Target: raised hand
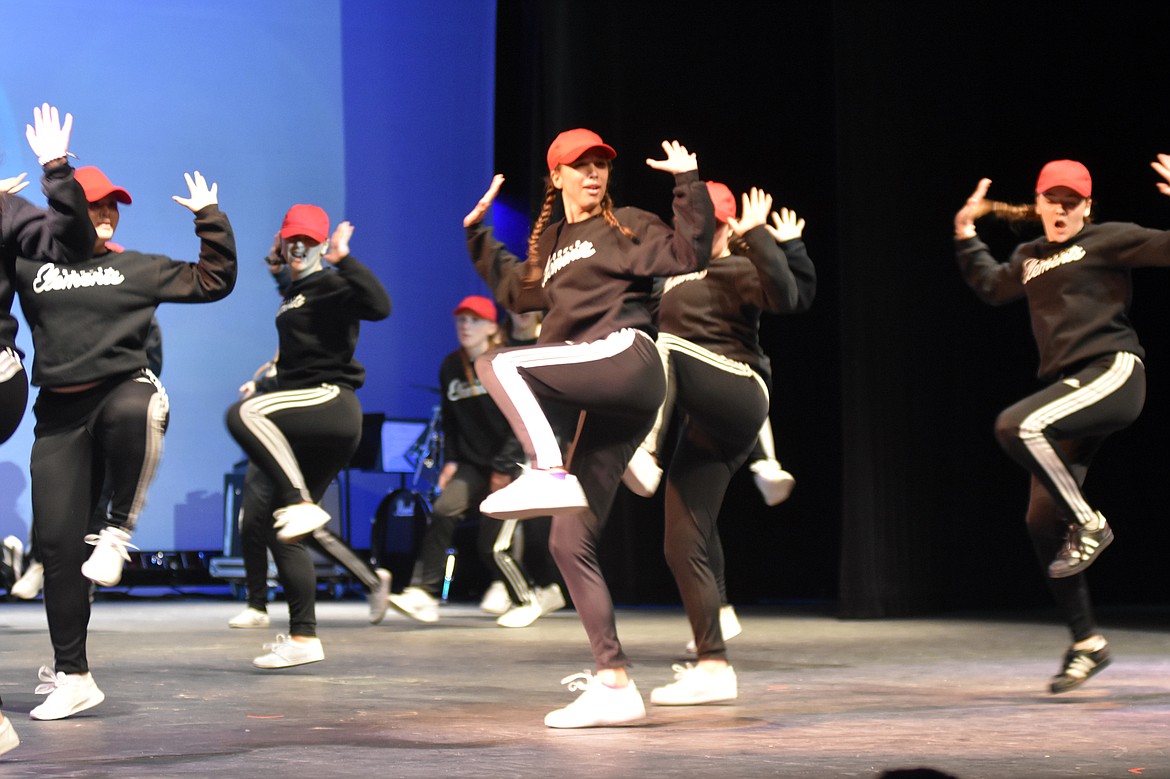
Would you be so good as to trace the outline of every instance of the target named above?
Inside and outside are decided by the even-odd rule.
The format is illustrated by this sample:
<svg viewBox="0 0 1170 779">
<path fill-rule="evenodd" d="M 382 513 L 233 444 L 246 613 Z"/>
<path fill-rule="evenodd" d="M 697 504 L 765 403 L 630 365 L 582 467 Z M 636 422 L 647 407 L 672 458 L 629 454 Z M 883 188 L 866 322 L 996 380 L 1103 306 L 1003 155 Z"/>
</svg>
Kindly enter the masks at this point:
<svg viewBox="0 0 1170 779">
<path fill-rule="evenodd" d="M 742 211 L 739 219 L 729 218 L 728 223 L 734 233 L 741 236 L 753 228 L 766 225 L 767 218 L 772 206 L 772 197 L 761 189 L 753 187 L 750 191 L 742 195 Z"/>
<path fill-rule="evenodd" d="M 3 179 L 0 179 L 0 194 L 15 194 L 19 192 L 29 185 L 29 182 L 25 180 L 27 173 L 22 173 L 17 176 Z"/>
<path fill-rule="evenodd" d="M 978 182 L 977 187 L 961 209 L 955 214 L 954 221 L 955 234 L 956 238 L 972 238 L 977 234 L 974 225 L 974 220 L 987 213 L 988 209 L 984 199 L 991 183 L 991 179 L 983 178 Z"/>
<path fill-rule="evenodd" d="M 190 192 L 190 196 L 186 198 L 178 196 L 172 196 L 174 201 L 186 207 L 194 213 L 210 205 L 218 204 L 217 193 L 217 183 L 212 183 L 209 187 L 203 175 L 197 170 L 192 174 L 184 173 L 184 177 Z"/>
<path fill-rule="evenodd" d="M 338 224 L 331 237 L 328 250 L 324 255 L 324 259 L 331 264 L 336 264 L 349 255 L 349 242 L 354 230 L 353 225 L 346 220 Z"/>
<path fill-rule="evenodd" d="M 494 201 L 502 184 L 506 178 L 501 174 L 496 174 L 493 178 L 491 183 L 487 191 L 476 204 L 470 212 L 463 218 L 463 227 L 469 227 L 480 222 Z"/>
<path fill-rule="evenodd" d="M 277 275 L 287 263 L 283 255 L 283 243 L 279 230 L 274 236 L 274 240 L 269 252 L 265 258 L 265 262 L 270 272 Z"/>
<path fill-rule="evenodd" d="M 779 213 L 773 211 L 772 218 L 775 225 L 764 225 L 768 231 L 778 243 L 796 239 L 801 237 L 805 224 L 805 220 L 797 216 L 796 212 L 786 208 L 781 208 Z"/>
<path fill-rule="evenodd" d="M 39 108 L 34 108 L 34 125 L 26 125 L 26 137 L 39 162 L 42 166 L 54 160 L 65 158 L 68 153 L 69 140 L 73 121 L 72 115 L 67 113 L 63 125 L 57 108 L 45 103 Z"/>
<path fill-rule="evenodd" d="M 646 164 L 652 168 L 675 174 L 698 170 L 696 154 L 690 152 L 677 141 L 663 141 L 662 145 L 666 158 L 665 160 L 646 159 Z"/>
<path fill-rule="evenodd" d="M 1170 195 L 1170 154 L 1159 153 L 1156 160 L 1151 162 L 1151 166 L 1165 181 L 1155 183 L 1160 192 L 1165 195 Z"/>
</svg>

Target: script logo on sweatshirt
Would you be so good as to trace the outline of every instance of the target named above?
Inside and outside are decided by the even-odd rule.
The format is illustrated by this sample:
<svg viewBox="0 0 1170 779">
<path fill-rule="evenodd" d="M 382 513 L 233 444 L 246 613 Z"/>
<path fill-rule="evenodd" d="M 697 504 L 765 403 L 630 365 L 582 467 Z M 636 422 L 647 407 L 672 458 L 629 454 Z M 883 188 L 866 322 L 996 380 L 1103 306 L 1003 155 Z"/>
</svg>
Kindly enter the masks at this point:
<svg viewBox="0 0 1170 779">
<path fill-rule="evenodd" d="M 1070 263 L 1079 261 L 1087 255 L 1084 248 L 1078 245 L 1073 245 L 1049 257 L 1041 259 L 1031 258 L 1024 261 L 1022 280 L 1025 285 L 1035 278 L 1057 267 Z"/>
<path fill-rule="evenodd" d="M 471 398 L 486 395 L 487 391 L 478 380 L 470 383 L 465 380 L 454 379 L 448 384 L 446 395 L 448 400 L 452 402 Z"/>
<path fill-rule="evenodd" d="M 542 287 L 546 286 L 551 277 L 574 261 L 590 257 L 596 254 L 595 248 L 591 241 L 578 240 L 573 244 L 557 251 L 550 256 L 545 266 Z"/>
<path fill-rule="evenodd" d="M 303 293 L 298 293 L 294 298 L 283 301 L 278 310 L 276 315 L 277 317 L 290 310 L 302 307 L 306 304 L 307 300 Z"/>
<path fill-rule="evenodd" d="M 695 281 L 705 279 L 708 272 L 707 268 L 702 270 L 676 276 L 668 277 L 664 283 L 662 294 L 665 294 L 681 284 L 690 281 Z"/>
<path fill-rule="evenodd" d="M 55 291 L 61 291 L 98 286 L 114 286 L 122 284 L 126 278 L 114 268 L 100 266 L 92 269 L 83 270 L 65 269 L 59 268 L 51 262 L 38 268 L 32 289 L 37 294 Z"/>
</svg>

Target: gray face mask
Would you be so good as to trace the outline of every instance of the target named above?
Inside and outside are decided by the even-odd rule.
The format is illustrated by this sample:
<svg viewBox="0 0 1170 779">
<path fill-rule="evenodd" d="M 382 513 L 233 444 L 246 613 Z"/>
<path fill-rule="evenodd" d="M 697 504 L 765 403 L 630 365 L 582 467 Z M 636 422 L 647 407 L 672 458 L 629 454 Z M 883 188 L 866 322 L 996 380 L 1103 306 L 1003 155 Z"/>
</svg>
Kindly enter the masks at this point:
<svg viewBox="0 0 1170 779">
<path fill-rule="evenodd" d="M 303 241 L 298 241 L 287 246 L 288 260 L 297 259 L 302 260 L 303 268 L 299 275 L 303 276 L 321 270 L 321 261 L 328 248 L 327 241 L 310 248 L 306 247 Z"/>
</svg>

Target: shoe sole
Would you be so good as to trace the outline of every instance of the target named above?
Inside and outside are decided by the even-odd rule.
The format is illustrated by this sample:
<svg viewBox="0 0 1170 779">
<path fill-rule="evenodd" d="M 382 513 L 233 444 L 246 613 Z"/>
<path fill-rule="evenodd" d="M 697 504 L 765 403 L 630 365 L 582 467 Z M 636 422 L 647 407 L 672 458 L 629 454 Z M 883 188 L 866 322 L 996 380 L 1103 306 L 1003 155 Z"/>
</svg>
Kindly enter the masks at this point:
<svg viewBox="0 0 1170 779">
<path fill-rule="evenodd" d="M 522 520 L 544 517 L 574 511 L 588 509 L 587 505 L 576 504 L 565 506 L 544 506 L 503 511 L 487 510 L 480 508 L 481 515 L 498 520 L 507 520 L 511 519 Z"/>
<path fill-rule="evenodd" d="M 261 622 L 245 624 L 236 624 L 228 623 L 229 628 L 234 629 L 253 629 L 266 628 L 270 627 L 270 622 L 266 621 L 267 622 Z"/>
<path fill-rule="evenodd" d="M 766 495 L 761 491 L 765 504 L 770 507 L 778 505 L 788 500 L 794 489 L 795 483 L 795 479 L 788 479 L 782 481 L 773 488 L 768 490 Z"/>
<path fill-rule="evenodd" d="M 626 725 L 646 718 L 646 713 L 644 709 L 641 713 L 627 717 L 576 724 L 553 724 L 549 722 L 547 716 L 544 723 L 547 727 L 557 729 L 576 729 L 598 727 L 606 727 Z"/>
<path fill-rule="evenodd" d="M 258 668 L 268 670 L 275 670 L 300 666 L 323 661 L 326 658 L 318 658 L 293 662 L 288 662 L 277 665 L 262 665 L 253 660 L 253 665 Z"/>
<path fill-rule="evenodd" d="M 507 628 L 523 628 L 528 627 L 535 623 L 543 614 L 538 614 L 538 615 L 527 621 L 520 623 L 507 623 L 500 620 L 502 619 L 497 619 L 497 624 L 502 627 Z"/>
<path fill-rule="evenodd" d="M 95 577 L 86 571 L 86 566 L 83 564 L 81 571 L 84 577 L 96 585 L 102 587 L 110 587 L 115 586 L 120 583 L 121 577 L 121 571 L 117 577 L 110 579 L 103 579 Z"/>
<path fill-rule="evenodd" d="M 661 706 L 686 706 L 730 702 L 737 700 L 737 693 L 729 697 L 724 696 L 718 697 L 708 697 L 699 699 L 683 701 L 672 701 L 656 700 L 652 692 L 651 699 L 651 704 Z"/>
<path fill-rule="evenodd" d="M 630 475 L 628 469 L 623 475 L 621 480 L 623 485 L 631 492 L 639 497 L 650 498 L 656 494 L 659 483 L 655 483 L 654 488 L 650 489 L 650 485 L 634 476 Z"/>
</svg>

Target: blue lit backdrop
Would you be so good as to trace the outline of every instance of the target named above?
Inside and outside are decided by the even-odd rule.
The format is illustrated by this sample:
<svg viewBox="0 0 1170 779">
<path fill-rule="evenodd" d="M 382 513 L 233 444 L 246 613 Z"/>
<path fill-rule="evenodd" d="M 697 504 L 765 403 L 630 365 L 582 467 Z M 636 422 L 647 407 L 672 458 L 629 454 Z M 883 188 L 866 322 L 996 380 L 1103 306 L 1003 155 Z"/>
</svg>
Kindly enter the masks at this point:
<svg viewBox="0 0 1170 779">
<path fill-rule="evenodd" d="M 33 106 L 47 100 L 75 114 L 73 148 L 82 164 L 96 164 L 133 194 L 134 205 L 125 207 L 116 240 L 128 247 L 194 261 L 198 251 L 189 212 L 169 198 L 186 192 L 182 173 L 197 169 L 219 184 L 220 203 L 234 225 L 241 264 L 238 287 L 228 299 L 208 306 L 160 306 L 165 358 L 162 377 L 173 404 L 163 463 L 134 541 L 143 549 L 216 549 L 222 538 L 223 475 L 242 455 L 224 429 L 222 417 L 240 385 L 275 351 L 274 311 L 278 302 L 262 260 L 289 204 L 309 201 L 356 225 L 352 253 L 375 269 L 391 293 L 395 311 L 387 322 L 364 326 L 359 355 L 370 375 L 359 395 L 365 408 L 395 417 L 427 417 L 437 398 L 431 391 L 442 355 L 455 346 L 449 310 L 464 294 L 484 292 L 465 255 L 460 220 L 492 175 L 492 124 L 495 3 L 491 0 L 459 0 L 441 5 L 423 0 L 285 0 L 91 3 L 80 0 L 0 0 L 5 36 L 5 79 L 0 85 L 0 178 L 39 169 L 22 136 Z M 30 519 L 27 460 L 32 441 L 31 401 L 23 426 L 0 452 L 0 533 L 26 538 Z M 385 488 L 385 478 L 354 479 L 353 542 L 363 546 L 371 506 Z M 32 356 L 27 327 L 22 322 L 19 345 Z M 35 184 L 22 194 L 41 205 L 44 201 Z"/>
</svg>

